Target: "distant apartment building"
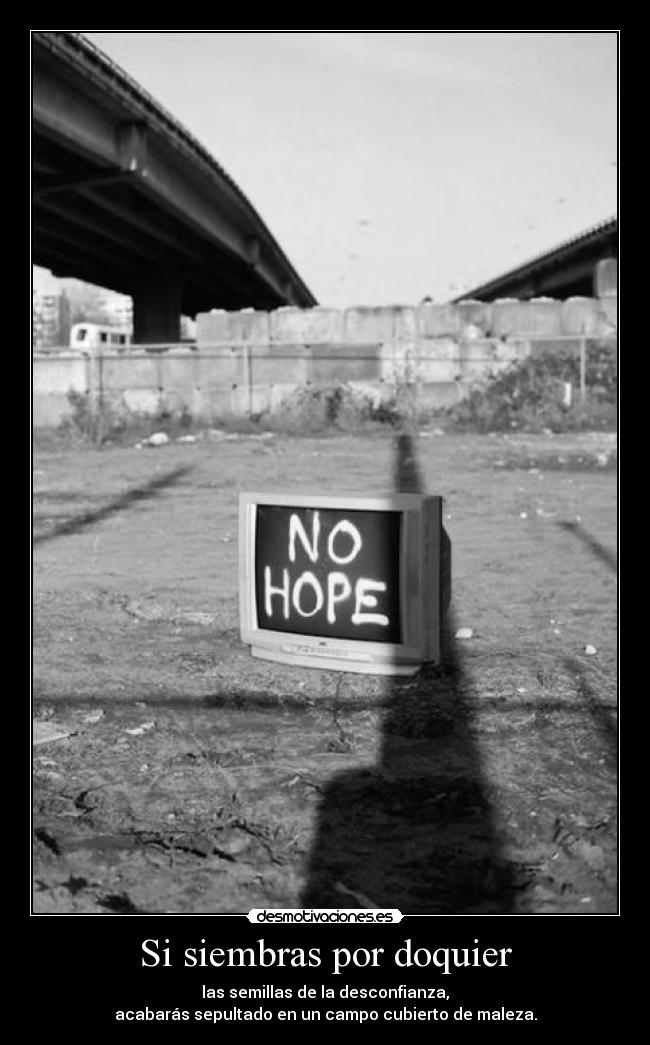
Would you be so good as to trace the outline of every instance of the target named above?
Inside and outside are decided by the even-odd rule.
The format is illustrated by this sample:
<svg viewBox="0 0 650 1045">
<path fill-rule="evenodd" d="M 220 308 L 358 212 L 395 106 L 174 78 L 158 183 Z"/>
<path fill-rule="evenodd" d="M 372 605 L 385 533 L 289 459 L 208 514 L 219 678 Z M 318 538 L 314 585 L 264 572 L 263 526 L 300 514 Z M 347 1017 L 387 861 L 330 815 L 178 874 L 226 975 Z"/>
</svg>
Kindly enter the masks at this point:
<svg viewBox="0 0 650 1045">
<path fill-rule="evenodd" d="M 132 330 L 133 326 L 133 307 L 132 298 L 112 292 L 106 291 L 101 296 L 98 303 L 108 325 L 125 328 Z"/>
<path fill-rule="evenodd" d="M 44 288 L 33 286 L 32 316 L 32 333 L 33 349 L 38 350 L 65 345 L 69 344 L 70 326 L 70 304 L 66 294 L 56 287 L 48 286 Z"/>
</svg>

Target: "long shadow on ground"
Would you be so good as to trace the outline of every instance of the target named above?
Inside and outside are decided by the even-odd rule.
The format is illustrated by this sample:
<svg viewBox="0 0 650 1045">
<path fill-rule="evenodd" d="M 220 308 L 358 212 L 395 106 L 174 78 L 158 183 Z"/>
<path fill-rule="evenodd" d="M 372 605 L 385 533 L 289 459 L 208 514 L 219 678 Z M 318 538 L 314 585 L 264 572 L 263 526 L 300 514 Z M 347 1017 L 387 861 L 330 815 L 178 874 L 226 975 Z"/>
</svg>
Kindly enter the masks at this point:
<svg viewBox="0 0 650 1045">
<path fill-rule="evenodd" d="M 608 549 L 597 540 L 578 522 L 566 521 L 560 521 L 557 524 L 560 529 L 572 534 L 586 546 L 596 558 L 609 568 L 612 572 L 617 573 L 617 557 L 612 551 Z"/>
<path fill-rule="evenodd" d="M 425 666 L 415 679 L 390 679 L 387 710 L 383 723 L 380 755 L 376 764 L 339 775 L 328 784 L 320 804 L 316 834 L 308 865 L 308 879 L 301 899 L 305 907 L 360 907 L 396 908 L 411 914 L 509 913 L 513 908 L 514 867 L 503 858 L 483 775 L 480 755 L 471 735 L 473 690 L 455 650 L 453 612 L 447 611 L 443 664 Z M 401 492 L 423 492 L 411 437 L 402 433 L 395 442 L 395 489 Z"/>
<path fill-rule="evenodd" d="M 33 544 L 36 545 L 63 536 L 74 534 L 118 512 L 126 510 L 134 504 L 147 500 L 159 495 L 160 491 L 176 483 L 185 475 L 192 470 L 192 466 L 180 466 L 161 475 L 140 486 L 130 490 L 97 509 L 81 513 L 58 524 L 47 532 L 38 535 L 33 538 Z"/>
</svg>

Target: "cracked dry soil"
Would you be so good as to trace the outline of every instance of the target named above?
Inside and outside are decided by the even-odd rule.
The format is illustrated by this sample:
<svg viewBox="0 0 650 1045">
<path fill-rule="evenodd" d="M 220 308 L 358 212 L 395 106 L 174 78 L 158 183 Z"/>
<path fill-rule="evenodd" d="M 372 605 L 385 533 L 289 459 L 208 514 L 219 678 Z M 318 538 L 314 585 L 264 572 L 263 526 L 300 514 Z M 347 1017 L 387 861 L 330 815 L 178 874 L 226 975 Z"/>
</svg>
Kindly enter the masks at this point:
<svg viewBox="0 0 650 1045">
<path fill-rule="evenodd" d="M 388 433 L 367 435 L 189 444 L 150 449 L 52 447 L 35 453 L 33 910 L 40 913 L 242 913 L 254 907 L 341 906 L 397 907 L 406 913 L 614 913 L 617 907 L 616 530 L 615 445 L 609 435 L 511 437 L 445 436 L 418 440 L 418 458 L 428 491 L 445 497 L 445 526 L 452 542 L 453 584 L 447 661 L 402 681 L 282 666 L 252 659 L 238 636 L 237 490 L 305 487 L 370 493 L 392 488 L 394 445 Z M 473 629 L 469 640 L 452 639 L 460 626 Z M 46 729 L 68 734 L 47 741 Z"/>
</svg>

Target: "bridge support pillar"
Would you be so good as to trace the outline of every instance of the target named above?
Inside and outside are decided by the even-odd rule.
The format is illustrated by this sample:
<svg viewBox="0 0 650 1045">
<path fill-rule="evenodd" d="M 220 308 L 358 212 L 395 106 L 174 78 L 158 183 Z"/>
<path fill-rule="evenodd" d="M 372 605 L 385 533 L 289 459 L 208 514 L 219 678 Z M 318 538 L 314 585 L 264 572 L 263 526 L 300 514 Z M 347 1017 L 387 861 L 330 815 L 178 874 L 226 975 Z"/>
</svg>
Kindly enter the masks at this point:
<svg viewBox="0 0 650 1045">
<path fill-rule="evenodd" d="M 181 294 L 184 280 L 178 274 L 161 271 L 156 271 L 144 277 L 136 288 L 133 297 L 133 309 L 134 343 L 159 343 L 180 341 Z"/>
<path fill-rule="evenodd" d="M 595 267 L 594 278 L 594 296 L 599 298 L 608 295 L 616 295 L 618 291 L 618 264 L 616 258 L 607 258 L 599 261 Z"/>
</svg>

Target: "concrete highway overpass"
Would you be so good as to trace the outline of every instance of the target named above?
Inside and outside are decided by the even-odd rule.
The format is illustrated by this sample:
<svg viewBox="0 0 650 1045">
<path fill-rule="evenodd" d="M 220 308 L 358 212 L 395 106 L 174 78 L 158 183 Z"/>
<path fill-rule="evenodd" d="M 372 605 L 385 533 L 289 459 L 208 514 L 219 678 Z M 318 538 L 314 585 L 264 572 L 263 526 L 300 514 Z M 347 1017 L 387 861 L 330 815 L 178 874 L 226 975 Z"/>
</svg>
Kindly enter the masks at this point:
<svg viewBox="0 0 650 1045">
<path fill-rule="evenodd" d="M 60 277 L 75 277 L 133 297 L 135 341 L 150 342 L 180 341 L 180 315 L 215 309 L 272 309 L 285 305 L 311 307 L 317 302 L 245 195 L 201 144 L 132 79 L 77 32 L 32 31 L 33 108 L 33 263 L 47 268 Z"/>
<path fill-rule="evenodd" d="M 618 222 L 616 218 L 611 218 L 492 280 L 465 292 L 457 301 L 470 299 L 488 301 L 506 297 L 525 299 L 542 296 L 564 299 L 571 296 L 599 296 L 602 291 L 610 292 L 616 289 L 616 261 L 618 253 Z"/>
</svg>

